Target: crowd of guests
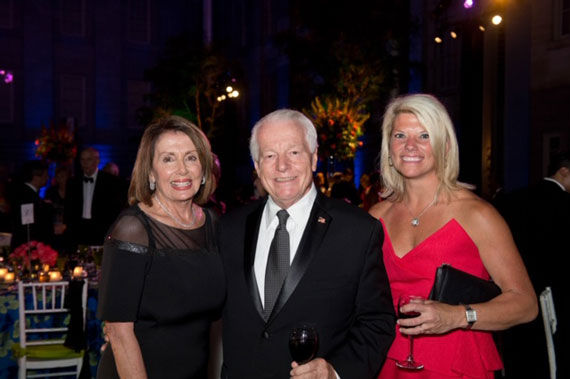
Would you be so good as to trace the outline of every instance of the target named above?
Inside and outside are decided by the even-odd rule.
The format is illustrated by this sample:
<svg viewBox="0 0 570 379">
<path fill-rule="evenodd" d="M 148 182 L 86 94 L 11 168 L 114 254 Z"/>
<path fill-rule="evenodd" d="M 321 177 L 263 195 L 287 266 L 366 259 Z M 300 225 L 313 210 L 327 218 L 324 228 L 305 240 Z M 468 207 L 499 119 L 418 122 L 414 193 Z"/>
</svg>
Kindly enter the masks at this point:
<svg viewBox="0 0 570 379">
<path fill-rule="evenodd" d="M 29 240 L 33 240 L 49 244 L 62 253 L 74 253 L 79 245 L 102 245 L 107 231 L 119 213 L 126 205 L 126 185 L 124 180 L 113 174 L 108 174 L 107 169 L 99 170 L 100 156 L 96 148 L 88 147 L 80 153 L 80 172 L 76 175 L 71 175 L 71 167 L 67 165 L 60 165 L 56 167 L 52 182 L 48 187 L 49 173 L 49 166 L 42 160 L 31 160 L 24 163 L 13 180 L 4 186 L 5 212 L 0 232 L 12 233 L 11 247 L 15 248 Z M 23 214 L 28 208 L 25 204 L 32 204 L 32 213 Z M 46 189 L 44 196 L 39 195 L 42 189 Z M 114 164 L 108 167 L 118 172 Z"/>
<path fill-rule="evenodd" d="M 221 168 L 206 136 L 196 126 L 179 116 L 166 116 L 150 123 L 142 136 L 127 194 L 117 176 L 98 170 L 99 153 L 91 147 L 80 153 L 82 175 L 71 177 L 68 170 L 56 171 L 55 185 L 46 194 L 52 213 L 50 231 L 63 232 L 65 244 L 105 244 L 97 316 L 105 321 L 108 343 L 99 365 L 99 378 L 207 378 L 494 378 L 499 371 L 513 379 L 518 372 L 504 351 L 510 341 L 497 347 L 493 333 L 531 322 L 539 314 L 536 294 L 544 285 L 559 286 L 552 278 L 526 269 L 533 252 L 544 240 L 521 241 L 535 231 L 519 224 L 523 217 L 509 213 L 508 201 L 497 205 L 515 232 L 515 240 L 501 213 L 459 181 L 459 151 L 454 129 L 445 107 L 432 95 L 416 94 L 396 98 L 388 105 L 383 118 L 380 173 L 362 174 L 358 190 L 350 168 L 338 173 L 317 173 L 317 133 L 311 121 L 300 112 L 284 109 L 267 114 L 252 127 L 249 149 L 254 165 L 251 195 L 241 198 L 242 206 L 227 211 L 225 201 L 214 194 L 221 177 Z M 495 282 L 501 293 L 490 301 L 455 305 L 428 299 L 437 267 L 445 263 L 477 277 Z M 291 329 L 308 324 L 318 331 L 316 356 L 306 362 L 294 362 L 287 347 Z M 568 231 L 568 198 L 570 165 L 567 155 L 542 186 L 560 186 L 556 205 L 563 209 L 556 226 Z M 47 167 L 33 161 L 23 178 L 20 202 L 33 202 L 39 211 L 46 201 L 36 194 L 47 182 Z M 221 319 L 223 359 L 212 367 L 208 362 L 218 344 L 211 344 L 213 325 L 219 326 Z M 409 360 L 411 336 L 414 342 L 414 358 L 423 364 L 421 370 L 402 369 L 398 363 Z M 550 215 L 537 206 L 536 227 Z M 399 306 L 399 299 L 407 295 L 418 296 L 413 302 Z M 14 229 L 13 238 L 18 242 L 22 232 Z M 411 314 L 416 317 L 404 318 L 397 314 Z M 536 196 L 555 196 L 538 191 Z"/>
</svg>

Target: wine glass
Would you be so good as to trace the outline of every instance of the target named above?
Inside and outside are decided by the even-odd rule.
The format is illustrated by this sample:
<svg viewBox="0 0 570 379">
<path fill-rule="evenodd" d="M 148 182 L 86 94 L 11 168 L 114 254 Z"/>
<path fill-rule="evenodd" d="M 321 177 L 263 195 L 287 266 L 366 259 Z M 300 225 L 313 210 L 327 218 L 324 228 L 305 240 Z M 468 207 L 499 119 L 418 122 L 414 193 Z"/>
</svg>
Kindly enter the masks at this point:
<svg viewBox="0 0 570 379">
<path fill-rule="evenodd" d="M 308 362 L 314 358 L 318 349 L 318 334 L 314 327 L 307 325 L 300 325 L 302 326 L 295 327 L 290 331 L 289 338 L 289 349 L 293 360 L 300 365 Z"/>
<path fill-rule="evenodd" d="M 401 311 L 401 307 L 407 304 L 424 300 L 424 298 L 420 296 L 406 295 L 400 295 L 398 302 L 398 317 L 402 319 L 409 318 L 419 317 L 421 313 L 413 311 L 405 313 Z M 404 360 L 396 361 L 396 366 L 400 368 L 412 370 L 419 370 L 423 368 L 423 364 L 415 361 L 413 355 L 413 342 L 414 338 L 411 334 L 407 337 L 409 338 L 410 348 L 408 357 Z"/>
</svg>

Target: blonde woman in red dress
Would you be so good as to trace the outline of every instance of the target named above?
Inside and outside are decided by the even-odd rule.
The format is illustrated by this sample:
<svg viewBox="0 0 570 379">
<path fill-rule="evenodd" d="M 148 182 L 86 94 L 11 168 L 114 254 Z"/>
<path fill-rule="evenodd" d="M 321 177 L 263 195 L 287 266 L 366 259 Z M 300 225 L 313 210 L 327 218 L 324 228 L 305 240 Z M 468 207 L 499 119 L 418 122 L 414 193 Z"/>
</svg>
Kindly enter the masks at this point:
<svg viewBox="0 0 570 379">
<path fill-rule="evenodd" d="M 538 308 L 535 293 L 506 223 L 492 206 L 474 194 L 464 185 L 457 181 L 459 168 L 458 145 L 451 121 L 443 105 L 433 96 L 421 94 L 398 97 L 387 106 L 382 127 L 381 170 L 385 187 L 383 195 L 387 199 L 371 208 L 370 213 L 382 221 L 384 228 L 383 259 L 389 277 L 395 309 L 401 294 L 417 295 L 427 298 L 433 283 L 437 267 L 444 263 L 482 278 L 491 279 L 502 289 L 502 294 L 482 304 L 453 305 L 427 300 L 411 303 L 401 308 L 402 312 L 419 312 L 419 317 L 398 320 L 395 340 L 378 378 L 494 378 L 494 371 L 502 368 L 502 363 L 490 332 L 504 329 L 533 320 L 537 316 Z M 409 336 L 414 336 L 414 359 L 424 365 L 422 370 L 408 370 L 396 367 L 395 361 L 407 359 L 409 351 Z"/>
</svg>

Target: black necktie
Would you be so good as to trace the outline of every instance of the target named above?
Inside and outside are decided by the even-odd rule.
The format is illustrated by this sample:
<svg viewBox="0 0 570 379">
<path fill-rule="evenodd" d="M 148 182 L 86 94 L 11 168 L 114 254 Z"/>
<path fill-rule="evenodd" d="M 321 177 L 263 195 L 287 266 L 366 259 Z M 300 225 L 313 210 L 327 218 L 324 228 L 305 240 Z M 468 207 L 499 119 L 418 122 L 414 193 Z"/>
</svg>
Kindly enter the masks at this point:
<svg viewBox="0 0 570 379">
<path fill-rule="evenodd" d="M 289 234 L 286 228 L 286 223 L 289 216 L 286 210 L 281 210 L 276 213 L 279 220 L 279 224 L 276 229 L 275 234 L 270 246 L 268 259 L 265 276 L 265 289 L 264 294 L 265 298 L 264 315 L 266 322 L 269 317 L 274 306 L 290 266 L 290 249 Z"/>
<path fill-rule="evenodd" d="M 86 183 L 90 182 L 88 183 L 93 183 L 94 181 L 93 177 L 90 177 L 84 176 L 83 179 L 84 182 Z"/>
</svg>

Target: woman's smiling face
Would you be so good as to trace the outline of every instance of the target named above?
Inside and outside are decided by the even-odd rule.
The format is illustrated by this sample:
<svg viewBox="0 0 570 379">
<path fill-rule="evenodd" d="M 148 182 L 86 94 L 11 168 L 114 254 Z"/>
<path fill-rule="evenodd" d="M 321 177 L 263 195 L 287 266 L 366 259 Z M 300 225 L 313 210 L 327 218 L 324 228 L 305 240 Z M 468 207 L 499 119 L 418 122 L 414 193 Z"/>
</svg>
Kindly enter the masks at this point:
<svg viewBox="0 0 570 379">
<path fill-rule="evenodd" d="M 196 147 L 190 138 L 182 132 L 169 131 L 162 134 L 158 139 L 155 146 L 150 180 L 156 182 L 156 194 L 160 195 L 161 199 L 168 201 L 186 201 L 192 199 L 199 190 L 203 174 L 202 167 Z"/>
<path fill-rule="evenodd" d="M 436 163 L 434 158 L 429 134 L 423 125 L 421 125 L 416 116 L 410 113 L 400 113 L 395 120 L 390 139 L 390 156 L 396 170 L 405 178 L 414 178 L 432 173 L 436 176 Z"/>
</svg>

